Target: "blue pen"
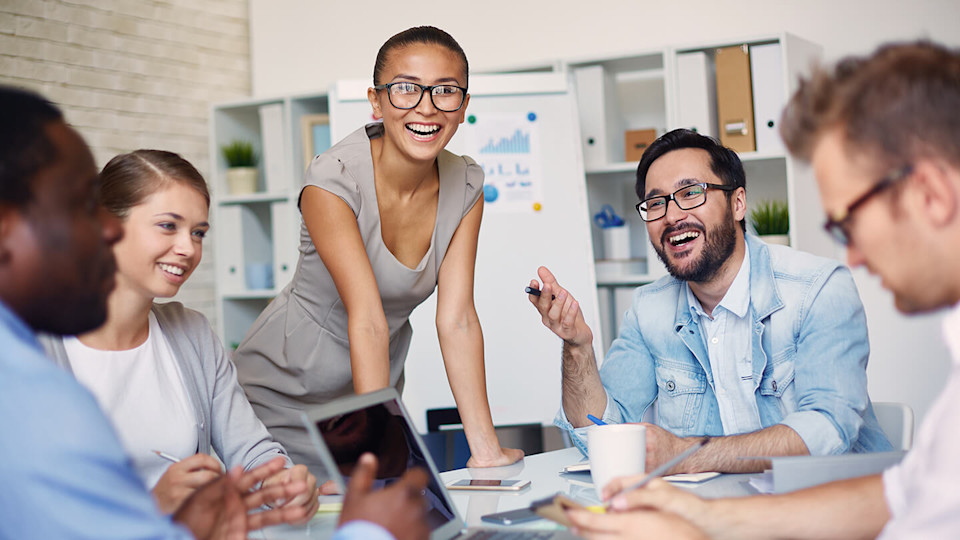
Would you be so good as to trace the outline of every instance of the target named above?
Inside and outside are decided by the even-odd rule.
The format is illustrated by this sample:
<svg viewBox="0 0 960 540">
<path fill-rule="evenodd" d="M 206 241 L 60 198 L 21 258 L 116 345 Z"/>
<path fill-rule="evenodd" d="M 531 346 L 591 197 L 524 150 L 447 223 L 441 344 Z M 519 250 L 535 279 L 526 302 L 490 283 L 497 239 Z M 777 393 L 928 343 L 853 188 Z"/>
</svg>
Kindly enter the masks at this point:
<svg viewBox="0 0 960 540">
<path fill-rule="evenodd" d="M 587 418 L 595 424 L 598 425 L 607 425 L 607 423 L 594 416 L 588 413 Z"/>
</svg>

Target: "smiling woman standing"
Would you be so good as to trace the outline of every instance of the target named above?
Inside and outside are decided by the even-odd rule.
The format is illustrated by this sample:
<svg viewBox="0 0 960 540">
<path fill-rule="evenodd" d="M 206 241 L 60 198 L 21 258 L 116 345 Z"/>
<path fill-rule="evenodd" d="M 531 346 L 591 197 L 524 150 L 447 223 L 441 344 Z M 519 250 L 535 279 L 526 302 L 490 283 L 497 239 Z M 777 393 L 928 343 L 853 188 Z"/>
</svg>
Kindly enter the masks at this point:
<svg viewBox="0 0 960 540">
<path fill-rule="evenodd" d="M 436 323 L 445 367 L 471 449 L 470 466 L 503 466 L 523 458 L 522 450 L 500 448 L 494 431 L 486 393 L 482 333 L 473 302 L 474 267 L 482 212 L 482 169 L 471 159 L 444 150 L 464 119 L 467 104 L 468 62 L 462 49 L 448 33 L 433 27 L 414 27 L 392 37 L 380 48 L 368 97 L 375 117 L 383 122 L 365 125 L 312 161 L 298 202 L 303 218 L 299 264 L 293 280 L 259 317 L 234 355 L 242 385 L 261 420 L 298 463 L 305 463 L 318 473 L 323 467 L 299 417 L 303 408 L 354 393 L 364 393 L 390 386 L 402 389 L 404 363 L 412 334 L 410 312 L 438 289 Z"/>
</svg>

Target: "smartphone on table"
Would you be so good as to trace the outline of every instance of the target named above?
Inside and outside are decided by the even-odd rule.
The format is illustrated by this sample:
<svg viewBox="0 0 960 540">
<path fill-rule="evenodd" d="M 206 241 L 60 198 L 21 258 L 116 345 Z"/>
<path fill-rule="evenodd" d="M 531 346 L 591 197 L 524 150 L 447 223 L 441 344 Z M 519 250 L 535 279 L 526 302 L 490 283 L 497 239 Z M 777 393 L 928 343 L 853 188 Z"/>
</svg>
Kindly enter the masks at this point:
<svg viewBox="0 0 960 540">
<path fill-rule="evenodd" d="M 530 504 L 530 509 L 540 516 L 570 528 L 570 524 L 566 517 L 565 510 L 576 509 L 584 509 L 600 513 L 604 513 L 603 506 L 598 506 L 588 507 L 579 502 L 572 499 L 563 494 L 560 493 L 535 501 Z"/>
<path fill-rule="evenodd" d="M 540 519 L 542 518 L 532 508 L 522 508 L 480 516 L 482 521 L 492 523 L 503 525 L 512 525 Z"/>
<path fill-rule="evenodd" d="M 472 490 L 503 491 L 519 491 L 530 485 L 530 480 L 497 480 L 475 479 L 464 479 L 446 485 L 447 489 Z"/>
</svg>

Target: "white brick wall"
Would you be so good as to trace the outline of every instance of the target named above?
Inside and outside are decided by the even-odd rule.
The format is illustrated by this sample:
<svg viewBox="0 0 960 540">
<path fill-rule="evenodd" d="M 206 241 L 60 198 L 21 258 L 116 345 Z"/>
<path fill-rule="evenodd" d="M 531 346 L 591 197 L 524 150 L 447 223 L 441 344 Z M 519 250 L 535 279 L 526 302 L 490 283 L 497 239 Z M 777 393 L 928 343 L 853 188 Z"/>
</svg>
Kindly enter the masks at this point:
<svg viewBox="0 0 960 540">
<path fill-rule="evenodd" d="M 249 14 L 246 0 L 0 0 L 0 83 L 25 87 L 38 91 L 62 107 L 68 120 L 86 137 L 100 166 L 116 154 L 142 148 L 157 148 L 181 153 L 206 176 L 209 172 L 208 133 L 209 103 L 243 97 L 250 94 Z M 206 314 L 215 328 L 213 252 L 212 235 L 205 241 L 205 258 L 176 299 Z"/>
</svg>

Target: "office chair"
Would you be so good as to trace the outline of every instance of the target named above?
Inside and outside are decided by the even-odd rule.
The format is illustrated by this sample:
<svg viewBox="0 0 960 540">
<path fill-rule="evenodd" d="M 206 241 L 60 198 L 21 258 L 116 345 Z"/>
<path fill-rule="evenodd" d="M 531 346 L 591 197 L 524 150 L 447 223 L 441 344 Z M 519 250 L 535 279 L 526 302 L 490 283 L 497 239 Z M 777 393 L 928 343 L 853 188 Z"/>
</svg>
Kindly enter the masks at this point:
<svg viewBox="0 0 960 540">
<path fill-rule="evenodd" d="M 465 467 L 470 455 L 469 448 L 458 410 L 454 408 L 426 410 L 428 432 L 422 436 L 438 468 L 441 472 Z M 495 431 L 502 447 L 522 449 L 526 456 L 543 452 L 543 426 L 537 423 L 495 426 Z"/>
<path fill-rule="evenodd" d="M 893 446 L 894 450 L 908 450 L 912 447 L 914 424 L 914 413 L 909 405 L 897 402 L 873 402 L 873 408 L 881 428 L 888 438 Z"/>
</svg>

